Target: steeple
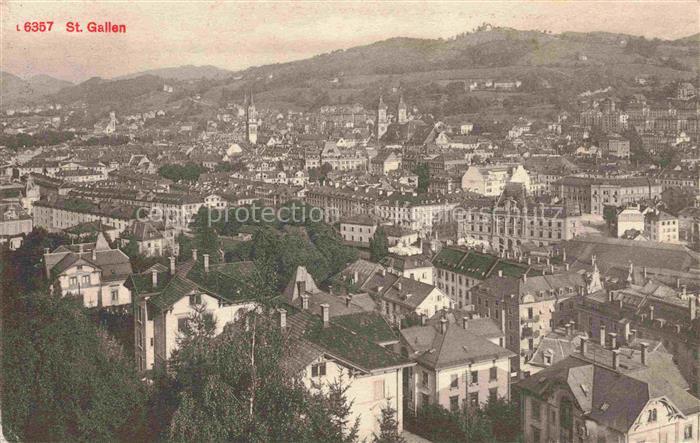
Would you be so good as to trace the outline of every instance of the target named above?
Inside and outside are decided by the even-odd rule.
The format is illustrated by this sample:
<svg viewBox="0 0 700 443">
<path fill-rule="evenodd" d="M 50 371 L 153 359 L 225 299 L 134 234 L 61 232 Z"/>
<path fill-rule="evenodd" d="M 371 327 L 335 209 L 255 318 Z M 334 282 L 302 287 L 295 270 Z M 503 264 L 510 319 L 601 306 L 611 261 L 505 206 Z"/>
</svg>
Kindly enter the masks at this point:
<svg viewBox="0 0 700 443">
<path fill-rule="evenodd" d="M 246 135 L 248 142 L 254 145 L 257 143 L 257 115 L 255 107 L 253 95 L 252 91 L 250 91 L 249 94 L 246 94 Z"/>
<path fill-rule="evenodd" d="M 595 254 L 593 257 L 592 255 L 593 270 L 590 281 L 588 285 L 588 294 L 593 293 L 599 291 L 603 289 L 603 285 L 602 285 L 600 273 L 598 269 Z"/>
<path fill-rule="evenodd" d="M 407 107 L 402 94 L 401 94 L 397 108 L 398 123 L 403 123 L 407 122 L 408 118 L 407 117 Z"/>
<path fill-rule="evenodd" d="M 383 137 L 386 132 L 388 128 L 387 107 L 383 100 L 382 94 L 380 95 L 377 110 L 375 130 L 376 132 L 376 139 L 379 140 Z"/>
</svg>

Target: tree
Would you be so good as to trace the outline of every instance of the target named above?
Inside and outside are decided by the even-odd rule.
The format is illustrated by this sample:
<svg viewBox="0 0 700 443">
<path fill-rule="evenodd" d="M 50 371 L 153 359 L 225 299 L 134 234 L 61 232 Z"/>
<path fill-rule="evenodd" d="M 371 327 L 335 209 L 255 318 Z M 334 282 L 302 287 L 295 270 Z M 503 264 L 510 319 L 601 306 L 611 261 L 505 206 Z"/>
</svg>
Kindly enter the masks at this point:
<svg viewBox="0 0 700 443">
<path fill-rule="evenodd" d="M 12 317 L 3 319 L 3 424 L 10 434 L 24 441 L 100 441 L 148 439 L 144 418 L 146 403 L 146 390 L 133 368 L 133 362 L 123 354 L 122 348 L 105 332 L 101 330 L 86 316 L 79 300 L 56 297 L 45 292 L 34 292 L 22 296 Z"/>
<path fill-rule="evenodd" d="M 379 435 L 374 434 L 374 443 L 406 443 L 406 441 L 398 431 L 397 411 L 393 408 L 389 402 L 387 402 L 386 406 L 381 409 L 380 430 Z"/>
<path fill-rule="evenodd" d="M 430 179 L 429 167 L 425 164 L 420 164 L 412 171 L 418 175 L 418 181 L 417 192 L 421 194 L 427 192 L 429 187 Z"/>
<path fill-rule="evenodd" d="M 386 234 L 383 228 L 379 227 L 376 231 L 372 239 L 370 239 L 370 246 L 369 244 L 371 260 L 377 262 L 381 261 L 385 257 L 388 255 L 388 242 Z"/>
<path fill-rule="evenodd" d="M 287 346 L 285 337 L 264 313 L 248 312 L 238 324 L 228 325 L 222 334 L 214 339 L 205 334 L 186 332 L 182 345 L 171 360 L 175 383 L 170 384 L 177 390 L 169 432 L 169 439 L 180 441 L 277 441 L 281 438 L 288 441 L 351 442 L 357 434 L 348 423 L 349 407 L 345 396 L 346 388 L 332 385 L 327 395 L 322 391 L 310 392 L 297 377 L 289 373 L 283 363 Z"/>
</svg>

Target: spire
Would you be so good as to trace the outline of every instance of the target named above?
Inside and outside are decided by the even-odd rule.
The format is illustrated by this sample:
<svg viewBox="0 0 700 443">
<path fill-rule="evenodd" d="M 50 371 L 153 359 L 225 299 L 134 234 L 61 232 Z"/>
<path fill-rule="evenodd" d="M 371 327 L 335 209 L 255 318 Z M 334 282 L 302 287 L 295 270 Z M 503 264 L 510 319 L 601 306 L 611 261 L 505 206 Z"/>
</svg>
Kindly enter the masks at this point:
<svg viewBox="0 0 700 443">
<path fill-rule="evenodd" d="M 254 96 L 252 90 L 252 88 L 249 92 L 250 98 L 250 106 L 255 106 L 254 100 Z"/>
<path fill-rule="evenodd" d="M 400 97 L 398 107 L 400 109 L 404 109 L 406 108 L 406 104 L 404 100 L 403 94 L 401 94 Z"/>
<path fill-rule="evenodd" d="M 593 263 L 593 270 L 590 281 L 588 285 L 588 294 L 593 293 L 603 289 L 603 285 L 602 285 L 600 273 L 596 262 L 594 258 Z"/>
<path fill-rule="evenodd" d="M 378 105 L 378 109 L 386 109 L 387 107 L 383 100 L 383 96 L 380 94 L 379 102 Z"/>
<path fill-rule="evenodd" d="M 630 261 L 629 266 L 629 271 L 628 275 L 627 280 L 628 283 L 632 283 L 634 279 L 634 266 L 632 262 L 633 261 Z"/>
</svg>

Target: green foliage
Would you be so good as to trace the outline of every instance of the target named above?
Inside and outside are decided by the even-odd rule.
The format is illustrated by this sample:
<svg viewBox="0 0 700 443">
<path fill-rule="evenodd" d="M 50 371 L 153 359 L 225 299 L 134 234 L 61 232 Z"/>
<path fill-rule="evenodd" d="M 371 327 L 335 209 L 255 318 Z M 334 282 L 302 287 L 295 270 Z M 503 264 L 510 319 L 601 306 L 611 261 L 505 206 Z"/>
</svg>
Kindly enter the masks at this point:
<svg viewBox="0 0 700 443">
<path fill-rule="evenodd" d="M 425 164 L 420 164 L 412 171 L 418 175 L 418 181 L 417 192 L 421 194 L 427 192 L 429 187 L 430 179 L 430 174 L 428 166 Z"/>
<path fill-rule="evenodd" d="M 158 174 L 165 178 L 175 181 L 184 181 L 193 182 L 197 181 L 200 175 L 206 171 L 206 169 L 199 165 L 192 163 L 188 163 L 184 165 L 176 164 L 170 164 L 162 166 L 158 169 Z"/>
<path fill-rule="evenodd" d="M 48 130 L 31 135 L 22 133 L 13 135 L 4 134 L 0 135 L 0 145 L 3 145 L 12 150 L 18 150 L 21 148 L 28 148 L 38 146 L 48 146 L 55 145 L 72 140 L 75 136 L 75 134 L 71 132 L 62 132 Z"/>
<path fill-rule="evenodd" d="M 4 379 L 3 402 L 3 424 L 10 434 L 23 441 L 92 441 L 125 440 L 144 437 L 141 419 L 145 411 L 146 390 L 133 369 L 133 363 L 123 355 L 122 348 L 108 335 L 89 320 L 78 300 L 57 298 L 44 292 L 33 292 L 19 298 L 11 318 L 5 317 L 3 335 L 3 367 Z"/>
<path fill-rule="evenodd" d="M 370 239 L 370 253 L 372 261 L 378 262 L 388 255 L 388 242 L 386 234 L 383 228 L 379 227 L 376 231 L 372 239 Z"/>
<path fill-rule="evenodd" d="M 461 441 L 490 443 L 495 442 L 513 442 L 518 441 L 520 434 L 520 413 L 516 403 L 509 402 L 501 398 L 494 401 L 490 401 L 485 405 L 477 408 L 471 407 L 466 407 L 456 411 L 449 411 L 438 405 L 426 405 L 417 411 L 417 415 L 407 420 L 406 425 L 408 429 L 434 442 L 444 442 Z"/>
<path fill-rule="evenodd" d="M 374 434 L 374 443 L 406 443 L 406 441 L 398 431 L 397 412 L 388 401 L 386 405 L 381 409 L 380 430 L 379 435 Z"/>
<path fill-rule="evenodd" d="M 356 439 L 356 428 L 348 423 L 349 406 L 345 397 L 346 389 L 342 385 L 331 386 L 328 394 L 309 392 L 299 380 L 287 373 L 282 363 L 286 347 L 284 339 L 275 325 L 263 316 L 250 312 L 240 324 L 229 326 L 220 336 L 213 340 L 205 334 L 191 334 L 172 359 L 173 379 L 170 385 L 176 392 L 174 405 L 165 405 L 174 411 L 167 438 L 174 441 L 278 441 L 282 438 L 286 441 L 350 442 Z"/>
</svg>

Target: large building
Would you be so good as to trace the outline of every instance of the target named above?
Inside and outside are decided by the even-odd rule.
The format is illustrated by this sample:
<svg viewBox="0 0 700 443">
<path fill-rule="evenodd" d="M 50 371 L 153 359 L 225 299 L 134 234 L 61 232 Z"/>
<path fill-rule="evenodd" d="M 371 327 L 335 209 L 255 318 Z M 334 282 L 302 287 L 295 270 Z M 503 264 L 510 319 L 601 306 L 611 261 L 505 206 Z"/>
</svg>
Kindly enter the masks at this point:
<svg viewBox="0 0 700 443">
<path fill-rule="evenodd" d="M 650 200 L 661 197 L 662 185 L 657 183 L 652 179 L 644 177 L 616 178 L 599 178 L 570 176 L 562 178 L 557 184 L 558 196 L 566 202 L 569 207 L 574 208 L 585 214 L 594 214 L 603 216 L 605 205 L 618 207 L 637 203 L 644 200 Z"/>
<path fill-rule="evenodd" d="M 60 246 L 53 251 L 45 250 L 44 259 L 46 275 L 55 290 L 65 297 L 74 297 L 80 300 L 86 308 L 98 308 L 120 306 L 130 306 L 132 299 L 131 292 L 125 283 L 132 271 L 130 260 L 121 250 L 111 248 L 104 235 L 99 233 L 96 242 Z"/>
<path fill-rule="evenodd" d="M 253 145 L 257 144 L 258 136 L 258 127 L 257 114 L 254 102 L 252 91 L 249 95 L 246 95 L 245 105 L 246 133 L 246 138 L 249 143 Z"/>
<path fill-rule="evenodd" d="M 638 348 L 624 353 L 614 345 L 592 352 L 584 338 L 578 351 L 566 358 L 519 382 L 522 434 L 526 443 L 566 442 L 697 442 L 700 423 L 700 400 L 686 392 L 684 381 L 671 361 L 663 360 L 654 365 L 643 344 Z"/>
</svg>

